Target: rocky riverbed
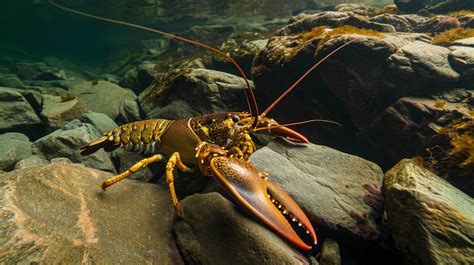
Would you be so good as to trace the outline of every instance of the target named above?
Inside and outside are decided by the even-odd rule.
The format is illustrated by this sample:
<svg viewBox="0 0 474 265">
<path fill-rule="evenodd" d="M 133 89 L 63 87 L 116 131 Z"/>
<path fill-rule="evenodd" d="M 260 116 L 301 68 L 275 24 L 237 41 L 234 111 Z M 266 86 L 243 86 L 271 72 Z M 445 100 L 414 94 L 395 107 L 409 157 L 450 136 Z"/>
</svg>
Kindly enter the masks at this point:
<svg viewBox="0 0 474 265">
<path fill-rule="evenodd" d="M 293 1 L 291 15 L 276 7 L 272 16 L 265 5 L 254 10 L 259 18 L 233 24 L 237 16 L 236 5 L 226 5 L 227 19 L 213 15 L 204 23 L 175 33 L 218 47 L 237 61 L 251 80 L 260 108 L 264 109 L 316 62 L 345 43 L 353 42 L 326 60 L 268 115 L 283 123 L 319 118 L 336 121 L 342 125 L 306 124 L 293 127 L 311 140 L 311 145 L 292 144 L 284 140 L 254 135 L 259 149 L 249 158 L 300 205 L 317 231 L 319 243 L 313 251 L 300 251 L 256 221 L 233 202 L 214 180 L 197 174 L 176 173 L 176 188 L 184 215 L 183 220 L 175 217 L 161 163 L 148 167 L 104 192 L 99 185 L 105 179 L 125 170 L 146 156 L 118 150 L 108 153 L 102 150 L 88 156 L 79 155 L 79 148 L 119 125 L 134 121 L 154 118 L 181 119 L 214 112 L 248 110 L 244 96 L 245 82 L 228 61 L 217 55 L 168 39 L 157 37 L 138 40 L 139 45 L 116 50 L 101 67 L 87 70 L 73 60 L 50 56 L 37 59 L 12 55 L 0 57 L 0 244 L 0 263 L 76 264 L 80 263 L 229 264 L 474 264 L 474 15 L 474 4 L 460 0 L 397 0 L 387 5 L 375 7 L 359 3 L 340 3 L 336 1 Z M 144 12 L 141 23 L 151 26 L 185 18 L 165 12 L 169 1 L 140 6 L 134 12 Z M 133 15 L 131 1 L 121 1 L 124 7 L 111 10 L 118 19 Z M 244 1 L 242 12 L 248 17 L 253 1 Z M 214 10 L 203 4 L 201 15 Z M 77 8 L 91 8 L 86 4 L 76 4 Z M 160 20 L 151 10 L 160 10 Z M 197 15 L 192 21 L 203 21 Z"/>
</svg>

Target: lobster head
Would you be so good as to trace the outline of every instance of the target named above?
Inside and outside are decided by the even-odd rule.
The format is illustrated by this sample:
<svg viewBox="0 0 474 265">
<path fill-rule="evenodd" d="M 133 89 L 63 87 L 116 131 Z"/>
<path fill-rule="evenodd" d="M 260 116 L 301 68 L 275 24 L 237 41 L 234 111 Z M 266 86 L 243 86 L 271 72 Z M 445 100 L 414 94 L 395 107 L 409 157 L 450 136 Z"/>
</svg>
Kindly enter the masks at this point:
<svg viewBox="0 0 474 265">
<path fill-rule="evenodd" d="M 260 132 L 283 137 L 291 141 L 296 142 L 309 143 L 308 139 L 299 133 L 287 127 L 281 125 L 274 120 L 263 115 L 258 116 L 258 120 L 257 127 L 253 127 L 255 119 L 251 114 L 243 112 L 227 112 L 223 113 L 215 113 L 202 116 L 192 119 L 197 125 L 200 138 L 216 144 L 220 146 L 227 146 L 240 135 L 247 133 Z"/>
<path fill-rule="evenodd" d="M 298 247 L 305 250 L 310 250 L 317 242 L 316 234 L 310 222 L 304 212 L 292 198 L 283 190 L 268 179 L 268 174 L 257 169 L 251 162 L 240 159 L 230 157 L 226 157 L 226 151 L 217 145 L 205 142 L 201 142 L 197 149 L 196 157 L 200 160 L 200 165 L 202 172 L 209 172 L 237 203 L 246 210 L 249 214 L 279 235 Z"/>
</svg>

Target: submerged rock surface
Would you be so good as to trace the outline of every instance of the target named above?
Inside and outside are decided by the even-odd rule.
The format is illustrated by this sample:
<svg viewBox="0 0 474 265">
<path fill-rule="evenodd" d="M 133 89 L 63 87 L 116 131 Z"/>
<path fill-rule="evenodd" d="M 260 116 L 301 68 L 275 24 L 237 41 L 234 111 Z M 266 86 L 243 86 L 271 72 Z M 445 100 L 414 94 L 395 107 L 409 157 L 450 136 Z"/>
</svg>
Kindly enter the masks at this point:
<svg viewBox="0 0 474 265">
<path fill-rule="evenodd" d="M 79 148 L 100 137 L 100 133 L 88 123 L 83 124 L 78 120 L 74 120 L 62 128 L 55 131 L 39 139 L 34 142 L 34 147 L 37 153 L 44 155 L 48 160 L 59 157 L 65 157 L 70 159 L 76 163 L 82 163 L 90 167 L 102 170 L 114 172 L 115 168 L 108 154 L 102 150 L 88 156 L 81 156 Z"/>
<path fill-rule="evenodd" d="M 375 164 L 364 159 L 340 152 L 332 148 L 310 144 L 309 146 L 294 146 L 278 141 L 273 141 L 266 147 L 260 149 L 251 156 L 253 163 L 261 170 L 269 173 L 269 178 L 291 195 L 306 213 L 311 221 L 328 228 L 334 230 L 367 240 L 376 240 L 380 234 L 379 220 L 383 211 L 382 195 L 380 190 L 383 174 L 380 168 Z"/>
<path fill-rule="evenodd" d="M 0 133 L 15 131 L 25 132 L 37 129 L 41 127 L 41 120 L 33 108 L 23 95 L 14 89 L 8 88 L 0 87 Z"/>
<path fill-rule="evenodd" d="M 68 263 L 72 264 L 85 263 L 138 263 L 183 264 L 175 244 L 171 230 L 174 214 L 170 206 L 168 192 L 159 186 L 130 181 L 126 181 L 104 193 L 97 184 L 111 174 L 75 165 L 54 163 L 50 165 L 33 167 L 15 171 L 2 175 L 0 185 L 0 224 L 2 231 L 0 263 L 10 264 L 25 263 Z"/>
<path fill-rule="evenodd" d="M 32 144 L 27 136 L 19 133 L 6 133 L 4 134 L 0 134 L 0 170 L 6 171 L 8 170 L 12 170 L 16 163 L 17 162 L 23 159 L 30 157 L 33 153 L 32 148 Z"/>
<path fill-rule="evenodd" d="M 387 215 L 387 222 L 393 234 L 397 246 L 404 255 L 408 264 L 474 264 L 474 200 L 442 179 L 418 165 L 415 161 L 406 159 L 399 163 L 385 174 L 383 186 L 383 192 Z"/>
<path fill-rule="evenodd" d="M 153 84 L 140 94 L 139 99 L 140 105 L 148 118 L 164 118 L 173 119 L 186 118 L 213 112 L 228 111 L 241 111 L 244 104 L 244 91 L 247 87 L 243 79 L 234 75 L 219 71 L 203 69 L 178 69 L 171 72 L 167 75 Z"/>
<path fill-rule="evenodd" d="M 190 264 L 297 264 L 309 264 L 306 258 L 291 247 L 282 239 L 266 228 L 259 224 L 235 205 L 217 193 L 189 196 L 180 203 L 183 208 L 184 220 L 176 223 L 174 227 L 179 248 L 185 260 Z"/>
</svg>

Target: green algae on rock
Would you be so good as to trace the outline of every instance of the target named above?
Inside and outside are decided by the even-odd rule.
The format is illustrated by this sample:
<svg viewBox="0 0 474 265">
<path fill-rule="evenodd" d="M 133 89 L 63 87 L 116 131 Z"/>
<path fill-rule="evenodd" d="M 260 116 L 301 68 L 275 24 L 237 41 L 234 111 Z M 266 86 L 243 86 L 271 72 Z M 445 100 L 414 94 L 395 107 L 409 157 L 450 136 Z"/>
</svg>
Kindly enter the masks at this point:
<svg viewBox="0 0 474 265">
<path fill-rule="evenodd" d="M 301 33 L 297 35 L 302 40 L 296 49 L 297 51 L 304 46 L 309 42 L 316 41 L 314 40 L 319 40 L 318 42 L 316 51 L 320 50 L 328 40 L 336 36 L 347 34 L 352 34 L 368 36 L 379 37 L 383 37 L 383 34 L 379 32 L 374 30 L 354 27 L 349 25 L 333 28 L 329 28 L 325 26 L 315 27 L 310 31 Z"/>
</svg>

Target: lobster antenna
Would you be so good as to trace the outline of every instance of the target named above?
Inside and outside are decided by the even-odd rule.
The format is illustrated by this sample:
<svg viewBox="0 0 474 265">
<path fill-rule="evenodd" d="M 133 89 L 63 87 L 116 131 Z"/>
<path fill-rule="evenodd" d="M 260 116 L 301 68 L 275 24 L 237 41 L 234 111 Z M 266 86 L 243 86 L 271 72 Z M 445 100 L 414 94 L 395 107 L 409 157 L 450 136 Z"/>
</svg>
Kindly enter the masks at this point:
<svg viewBox="0 0 474 265">
<path fill-rule="evenodd" d="M 257 117 L 259 116 L 258 105 L 257 107 L 256 99 L 248 79 L 244 72 L 240 66 L 235 60 L 225 53 L 215 48 L 205 44 L 189 39 L 182 37 L 177 36 L 173 34 L 132 23 L 98 16 L 68 8 L 54 2 L 54 0 L 48 0 L 48 3 L 62 10 L 83 16 L 98 20 L 121 25 L 146 31 L 160 34 L 174 39 L 180 41 L 204 48 L 211 51 L 216 53 L 222 56 L 234 65 L 238 71 L 245 81 L 252 98 L 254 108 L 252 108 L 246 90 L 244 90 L 245 95 L 248 107 L 253 117 Z M 255 125 L 258 121 L 258 117 L 254 120 L 256 120 Z"/>
<path fill-rule="evenodd" d="M 285 124 L 272 126 L 266 127 L 257 128 L 253 131 L 256 132 L 265 130 L 269 130 L 281 127 L 287 127 L 291 126 L 304 124 L 314 122 L 321 122 L 325 123 L 334 124 L 342 127 L 343 126 L 339 123 L 334 121 L 322 119 L 313 119 L 309 120 L 297 122 Z"/>
<path fill-rule="evenodd" d="M 265 116 L 280 102 L 280 101 L 298 85 L 302 80 L 316 68 L 323 62 L 341 49 L 353 42 L 356 39 L 353 39 L 348 42 L 340 46 L 331 52 L 320 60 L 309 69 L 294 83 L 277 99 L 260 115 Z"/>
</svg>

